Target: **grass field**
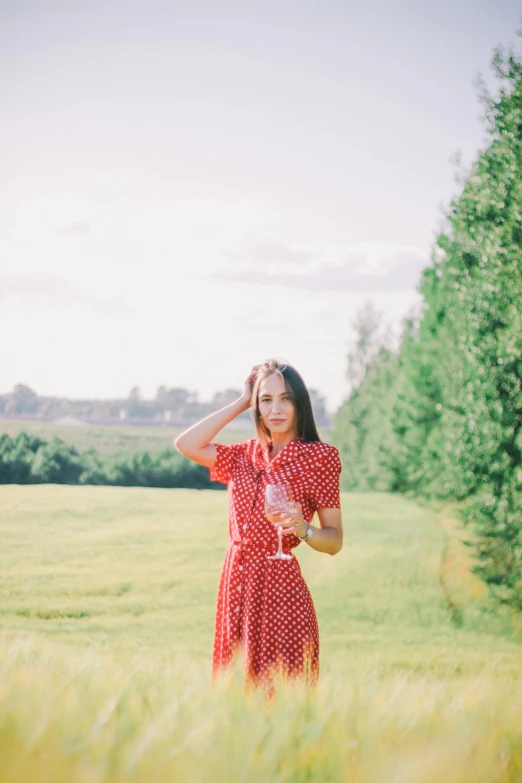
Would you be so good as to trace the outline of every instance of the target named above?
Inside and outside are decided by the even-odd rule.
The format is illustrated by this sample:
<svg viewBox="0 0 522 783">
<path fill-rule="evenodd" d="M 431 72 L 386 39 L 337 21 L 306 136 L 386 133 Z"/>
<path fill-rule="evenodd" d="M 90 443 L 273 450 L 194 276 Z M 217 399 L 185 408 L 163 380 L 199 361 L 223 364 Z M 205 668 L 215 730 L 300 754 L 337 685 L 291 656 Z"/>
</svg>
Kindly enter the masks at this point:
<svg viewBox="0 0 522 783">
<path fill-rule="evenodd" d="M 380 783 L 503 783 L 522 781 L 522 632 L 518 618 L 490 607 L 483 585 L 470 574 L 469 551 L 452 507 L 423 506 L 399 496 L 379 494 L 344 494 L 345 548 L 334 559 L 301 546 L 298 555 L 316 604 L 321 632 L 321 682 L 316 695 L 282 686 L 275 701 L 267 705 L 259 695 L 244 696 L 238 674 L 213 691 L 208 683 L 216 588 L 226 541 L 226 493 L 206 491 L 40 486 L 0 486 L 0 741 L 0 781 L 96 781 L 346 781 Z"/>
<path fill-rule="evenodd" d="M 148 426 L 126 425 L 109 425 L 99 426 L 95 425 L 81 426 L 64 425 L 50 421 L 41 421 L 18 419 L 0 419 L 0 434 L 5 433 L 12 437 L 23 431 L 36 435 L 48 440 L 54 437 L 58 437 L 80 450 L 93 449 L 102 453 L 114 453 L 128 451 L 158 451 L 172 446 L 174 438 L 180 433 L 181 428 L 167 425 Z M 247 427 L 227 426 L 218 436 L 217 440 L 224 443 L 241 441 L 253 436 L 253 428 Z"/>
</svg>

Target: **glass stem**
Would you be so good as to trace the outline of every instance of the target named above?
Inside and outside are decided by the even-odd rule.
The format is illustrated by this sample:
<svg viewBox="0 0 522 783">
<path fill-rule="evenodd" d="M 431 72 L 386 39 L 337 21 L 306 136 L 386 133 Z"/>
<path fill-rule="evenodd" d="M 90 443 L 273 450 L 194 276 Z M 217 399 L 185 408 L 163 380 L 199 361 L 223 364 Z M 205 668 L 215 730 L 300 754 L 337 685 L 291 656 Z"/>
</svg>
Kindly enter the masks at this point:
<svg viewBox="0 0 522 783">
<path fill-rule="evenodd" d="M 278 526 L 278 555 L 282 555 L 282 526 Z"/>
</svg>

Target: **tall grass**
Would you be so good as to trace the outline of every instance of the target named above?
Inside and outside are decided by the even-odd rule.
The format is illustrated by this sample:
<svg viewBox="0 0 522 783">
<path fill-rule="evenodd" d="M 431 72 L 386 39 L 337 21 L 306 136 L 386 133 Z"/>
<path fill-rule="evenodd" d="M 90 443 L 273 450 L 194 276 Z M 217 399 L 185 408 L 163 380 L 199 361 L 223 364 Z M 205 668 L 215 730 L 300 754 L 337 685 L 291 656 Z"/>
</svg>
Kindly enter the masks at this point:
<svg viewBox="0 0 522 783">
<path fill-rule="evenodd" d="M 190 660 L 170 663 L 141 656 L 120 660 L 91 649 L 81 653 L 36 639 L 27 639 L 22 643 L 0 646 L 4 662 L 0 672 L 0 779 L 6 783 L 66 783 L 180 781 L 202 782 L 333 781 L 365 783 L 518 783 L 522 778 L 522 692 L 514 693 L 508 681 L 487 676 L 445 681 L 407 675 L 383 678 L 370 669 L 339 677 L 327 676 L 312 695 L 303 688 L 280 685 L 271 703 L 260 694 L 245 695 L 237 673 L 211 690 L 207 672 Z"/>
</svg>

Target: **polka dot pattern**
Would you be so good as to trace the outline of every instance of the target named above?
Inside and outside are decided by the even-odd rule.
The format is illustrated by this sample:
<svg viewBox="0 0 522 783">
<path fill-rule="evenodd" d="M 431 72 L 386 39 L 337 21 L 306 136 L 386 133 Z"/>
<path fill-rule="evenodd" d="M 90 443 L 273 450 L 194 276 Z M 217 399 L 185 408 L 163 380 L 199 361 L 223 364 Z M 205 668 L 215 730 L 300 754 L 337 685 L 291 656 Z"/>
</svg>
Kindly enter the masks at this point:
<svg viewBox="0 0 522 783">
<path fill-rule="evenodd" d="M 310 523 L 317 508 L 340 508 L 339 481 L 341 465 L 337 449 L 322 442 L 306 442 L 295 438 L 269 463 L 260 445 L 256 439 L 233 445 L 214 444 L 217 450 L 216 464 L 210 473 L 211 479 L 228 485 L 229 513 L 229 544 L 220 580 L 217 605 L 213 657 L 214 675 L 230 665 L 239 652 L 243 655 L 246 681 L 269 684 L 275 670 L 289 677 L 304 677 L 313 684 L 317 681 L 319 670 L 319 634 L 314 604 L 297 560 L 269 560 L 266 556 L 277 551 L 277 528 L 266 519 L 264 508 L 265 486 L 270 483 L 290 484 L 294 499 L 302 505 L 304 518 Z M 283 552 L 289 553 L 302 542 L 297 536 L 283 536 Z"/>
</svg>

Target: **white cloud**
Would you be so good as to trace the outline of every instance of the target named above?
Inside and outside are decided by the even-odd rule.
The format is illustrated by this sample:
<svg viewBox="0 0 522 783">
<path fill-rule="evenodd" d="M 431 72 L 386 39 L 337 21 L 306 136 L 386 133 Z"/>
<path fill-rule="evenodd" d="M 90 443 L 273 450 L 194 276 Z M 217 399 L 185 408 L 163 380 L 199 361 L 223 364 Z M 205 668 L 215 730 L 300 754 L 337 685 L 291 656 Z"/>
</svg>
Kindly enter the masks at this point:
<svg viewBox="0 0 522 783">
<path fill-rule="evenodd" d="M 417 285 L 421 270 L 428 264 L 420 249 L 395 242 L 362 242 L 345 245 L 276 242 L 264 240 L 247 241 L 238 253 L 228 257 L 233 262 L 215 272 L 216 277 L 223 280 L 242 282 L 257 285 L 275 285 L 295 289 L 307 289 L 311 291 L 349 291 L 364 294 L 371 294 L 379 290 L 410 290 Z"/>
<path fill-rule="evenodd" d="M 388 265 L 373 266 L 370 259 L 359 256 L 347 258 L 344 265 L 325 264 L 317 268 L 300 270 L 297 274 L 279 270 L 267 271 L 259 267 L 254 267 L 237 272 L 222 272 L 215 275 L 225 280 L 235 280 L 253 284 L 276 285 L 294 289 L 300 288 L 315 291 L 347 291 L 370 294 L 379 290 L 399 290 L 410 289 L 416 286 L 421 271 L 427 264 L 421 256 L 412 253 L 404 252 L 386 259 Z"/>
</svg>

